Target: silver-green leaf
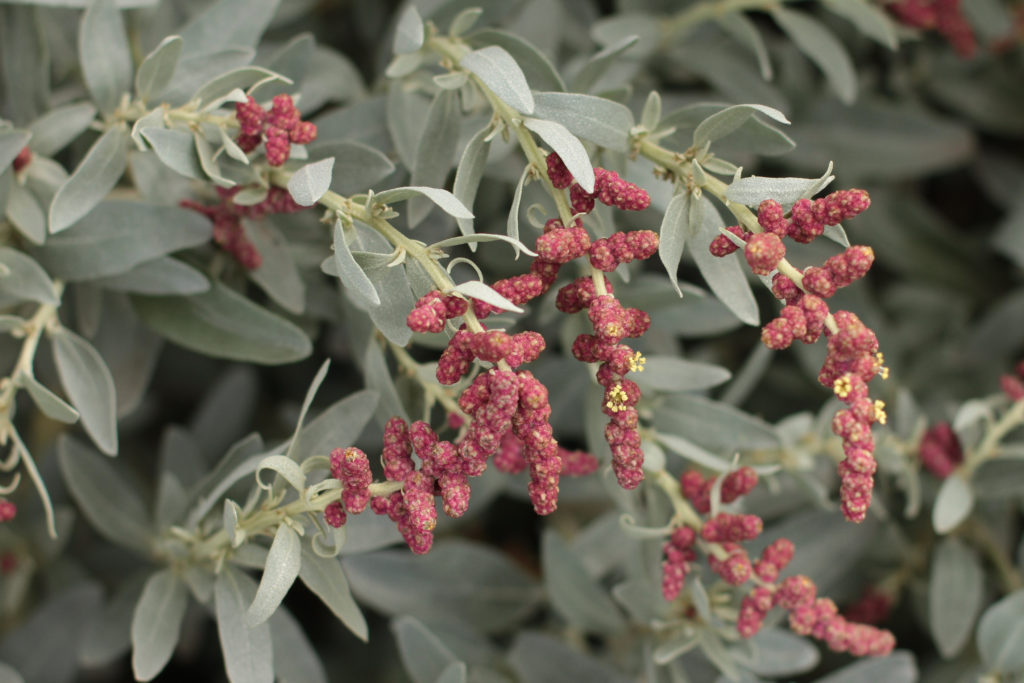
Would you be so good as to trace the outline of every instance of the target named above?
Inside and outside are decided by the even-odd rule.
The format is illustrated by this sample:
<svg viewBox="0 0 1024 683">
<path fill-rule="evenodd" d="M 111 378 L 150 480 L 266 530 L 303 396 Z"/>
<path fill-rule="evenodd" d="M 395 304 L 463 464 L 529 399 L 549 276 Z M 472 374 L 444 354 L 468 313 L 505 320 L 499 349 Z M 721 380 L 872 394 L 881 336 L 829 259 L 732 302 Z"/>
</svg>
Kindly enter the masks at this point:
<svg viewBox="0 0 1024 683">
<path fill-rule="evenodd" d="M 226 565 L 217 577 L 214 586 L 214 596 L 217 627 L 228 679 L 232 683 L 273 683 L 274 675 L 270 626 L 266 622 L 250 627 L 246 622 L 246 609 L 251 602 L 256 591 L 256 585 L 252 579 L 230 565 Z"/>
<path fill-rule="evenodd" d="M 930 629 L 940 653 L 946 660 L 955 657 L 968 641 L 973 630 L 974 621 L 981 607 L 984 594 L 984 572 L 976 552 L 956 537 L 946 537 L 936 548 L 932 557 L 928 595 L 928 616 Z"/>
<path fill-rule="evenodd" d="M 521 113 L 531 116 L 534 112 L 535 102 L 525 76 L 516 61 L 504 48 L 494 45 L 490 45 L 464 55 L 458 64 L 475 75 L 504 102 Z"/>
<path fill-rule="evenodd" d="M 83 427 L 101 451 L 109 455 L 117 454 L 118 444 L 115 386 L 109 369 L 103 359 L 93 346 L 83 338 L 63 326 L 50 333 L 54 356 L 61 382 L 72 403 L 80 414 Z"/>
<path fill-rule="evenodd" d="M 107 130 L 93 145 L 68 180 L 57 192 L 50 206 L 48 220 L 50 233 L 58 233 L 72 226 L 99 204 L 116 184 L 125 170 L 130 141 L 127 129 L 121 124 Z"/>
<path fill-rule="evenodd" d="M 86 10 L 80 23 L 78 39 L 79 45 L 79 57 L 84 81 L 94 101 L 103 113 L 110 113 L 117 107 L 122 95 L 128 93 L 132 84 L 133 63 L 123 20 L 114 0 L 95 0 Z"/>
<path fill-rule="evenodd" d="M 151 96 L 158 96 L 170 81 L 178 64 L 184 42 L 180 36 L 167 36 L 145 58 L 140 65 L 135 76 L 135 95 L 145 103 Z"/>
<path fill-rule="evenodd" d="M 135 609 L 131 625 L 132 667 L 136 680 L 147 681 L 156 677 L 170 660 L 180 636 L 181 625 L 188 605 L 188 591 L 184 583 L 168 568 L 153 573 L 147 581 Z"/>
<path fill-rule="evenodd" d="M 265 622 L 276 610 L 298 575 L 301 563 L 301 541 L 298 534 L 287 524 L 279 524 L 268 553 L 262 577 L 255 596 L 246 613 L 246 623 L 252 626 Z"/>
<path fill-rule="evenodd" d="M 330 188 L 334 163 L 334 158 L 330 157 L 325 159 L 305 165 L 296 171 L 289 180 L 287 188 L 293 199 L 302 206 L 314 206 Z"/>
</svg>

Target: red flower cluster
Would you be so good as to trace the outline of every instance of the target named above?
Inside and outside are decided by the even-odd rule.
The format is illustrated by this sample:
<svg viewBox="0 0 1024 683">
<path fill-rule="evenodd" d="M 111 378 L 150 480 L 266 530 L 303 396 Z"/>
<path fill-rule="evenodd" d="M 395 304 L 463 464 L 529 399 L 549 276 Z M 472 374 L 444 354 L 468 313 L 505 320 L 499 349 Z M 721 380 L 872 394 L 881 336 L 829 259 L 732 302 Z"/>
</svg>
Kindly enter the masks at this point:
<svg viewBox="0 0 1024 683">
<path fill-rule="evenodd" d="M 977 41 L 971 26 L 960 8 L 960 0 L 898 0 L 885 6 L 901 23 L 911 27 L 929 30 L 936 30 L 943 35 L 960 56 L 966 58 L 973 56 L 977 49 Z"/>
<path fill-rule="evenodd" d="M 311 142 L 316 138 L 317 130 L 315 124 L 307 121 L 301 121 L 300 114 L 290 95 L 282 94 L 274 96 L 271 111 L 266 111 L 250 95 L 246 102 L 236 103 L 236 117 L 241 133 L 236 139 L 237 144 L 247 153 L 264 143 L 266 159 L 271 166 L 281 166 L 289 159 L 291 143 L 304 144 Z"/>
<path fill-rule="evenodd" d="M 800 285 L 781 273 L 776 273 L 772 282 L 772 293 L 786 303 L 779 315 L 762 328 L 762 342 L 771 349 L 786 349 L 797 339 L 805 343 L 815 343 L 823 332 L 828 338 L 828 353 L 818 377 L 820 383 L 832 389 L 849 408 L 838 411 L 833 421 L 833 431 L 843 439 L 845 458 L 839 467 L 842 483 L 840 494 L 843 513 L 850 521 L 862 522 L 870 503 L 876 464 L 872 456 L 874 448 L 871 424 L 885 421 L 884 403 L 869 399 L 867 384 L 876 374 L 886 375 L 875 334 L 852 312 L 838 311 L 833 315 L 834 333 L 828 327 L 829 309 L 825 299 L 832 296 L 838 287 L 845 287 L 864 276 L 875 260 L 872 248 L 865 246 L 852 246 L 825 261 L 822 267 L 807 267 L 802 274 Z M 870 206 L 870 199 L 864 190 L 842 190 L 816 200 L 801 199 L 794 204 L 788 218 L 783 207 L 776 200 L 766 200 L 759 206 L 758 223 L 764 232 L 752 234 L 735 225 L 725 229 L 744 241 L 746 260 L 755 274 L 769 275 L 786 255 L 782 236 L 806 243 L 823 234 L 825 227 L 858 215 Z M 728 236 L 720 235 L 711 242 L 710 251 L 716 256 L 724 256 L 738 248 Z"/>
<path fill-rule="evenodd" d="M 958 437 L 948 422 L 940 422 L 935 424 L 926 431 L 920 443 L 919 450 L 920 459 L 924 467 L 937 477 L 943 479 L 949 476 L 963 460 L 963 451 Z"/>
<path fill-rule="evenodd" d="M 19 152 L 13 161 L 12 166 L 15 172 L 18 172 L 24 169 L 31 161 L 33 156 L 29 147 L 25 146 Z"/>
<path fill-rule="evenodd" d="M 602 411 L 611 418 L 605 429 L 605 437 L 611 448 L 613 469 L 621 487 L 628 489 L 636 488 L 643 479 L 643 453 L 638 429 L 639 415 L 635 406 L 641 397 L 640 387 L 624 376 L 629 372 L 642 371 L 645 358 L 620 341 L 625 337 L 638 337 L 646 332 L 650 324 L 649 315 L 638 309 L 624 308 L 612 294 L 593 297 L 589 296 L 589 286 L 576 281 L 559 292 L 559 301 L 582 305 L 586 303 L 594 334 L 580 334 L 573 343 L 572 352 L 576 359 L 586 363 L 600 362 L 596 378 L 605 391 Z M 573 312 L 573 307 L 561 309 L 565 312 Z"/>
<path fill-rule="evenodd" d="M 266 199 L 254 205 L 242 205 L 234 203 L 233 198 L 242 188 L 237 186 L 232 188 L 216 188 L 220 200 L 218 204 L 208 206 L 192 200 L 181 200 L 180 206 L 194 210 L 206 216 L 213 221 L 213 241 L 229 253 L 244 267 L 251 270 L 259 268 L 262 263 L 262 258 L 258 251 L 246 235 L 241 224 L 241 218 L 257 219 L 270 214 L 297 212 L 306 208 L 296 203 L 286 189 L 270 186 Z"/>
<path fill-rule="evenodd" d="M 776 606 L 788 610 L 790 629 L 801 635 L 809 635 L 825 642 L 830 649 L 837 652 L 847 652 L 855 656 L 884 656 L 890 654 L 895 645 L 895 639 L 891 632 L 867 624 L 851 622 L 839 614 L 835 603 L 827 598 L 816 598 L 816 586 L 808 577 L 799 575 L 786 578 L 780 585 L 756 588 L 743 600 L 738 627 L 741 635 L 748 638 L 759 631 L 764 617 L 771 608 Z"/>
<path fill-rule="evenodd" d="M 569 188 L 572 207 L 576 213 L 589 213 L 593 209 L 596 199 L 607 205 L 626 210 L 638 211 L 648 208 L 650 201 L 648 193 L 638 186 L 623 179 L 616 173 L 600 167 L 594 167 L 595 183 L 594 192 L 587 192 L 577 183 L 560 158 L 555 152 L 547 155 L 546 161 L 548 174 L 553 186 L 557 189 Z"/>
<path fill-rule="evenodd" d="M 411 312 L 407 316 L 407 326 L 415 332 L 427 332 L 438 333 L 443 330 L 446 321 L 464 315 L 468 307 L 468 302 L 464 299 L 454 295 L 444 295 L 435 290 L 420 298 Z"/>
<path fill-rule="evenodd" d="M 669 540 L 663 548 L 666 558 L 662 565 L 662 592 L 664 599 L 671 602 L 679 595 L 685 582 L 685 577 L 689 573 L 691 565 L 696 559 L 696 552 L 692 549 L 697 537 L 693 529 L 683 526 L 674 530 Z"/>
<path fill-rule="evenodd" d="M 710 511 L 710 495 L 717 477 L 712 477 L 706 480 L 697 470 L 687 470 L 680 477 L 681 492 L 699 513 L 706 514 Z M 730 503 L 750 492 L 757 484 L 758 476 L 755 470 L 746 466 L 726 474 L 720 490 L 722 503 Z"/>
</svg>

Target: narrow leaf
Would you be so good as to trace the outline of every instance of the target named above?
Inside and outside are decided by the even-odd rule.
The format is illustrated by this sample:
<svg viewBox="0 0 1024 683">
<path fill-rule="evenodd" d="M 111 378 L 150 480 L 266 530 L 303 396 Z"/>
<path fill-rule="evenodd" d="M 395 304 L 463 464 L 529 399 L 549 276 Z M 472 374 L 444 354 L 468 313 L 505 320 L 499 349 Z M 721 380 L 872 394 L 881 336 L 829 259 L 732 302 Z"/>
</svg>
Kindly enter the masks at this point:
<svg viewBox="0 0 1024 683">
<path fill-rule="evenodd" d="M 89 127 L 96 115 L 96 108 L 89 102 L 81 102 L 51 109 L 30 124 L 31 139 L 28 146 L 36 153 L 45 157 L 54 156 Z"/>
<path fill-rule="evenodd" d="M 458 164 L 452 192 L 457 199 L 471 211 L 487 160 L 490 147 L 490 142 L 486 140 L 492 127 L 488 125 L 476 133 L 470 140 L 465 148 Z M 473 234 L 474 228 L 472 219 L 458 218 L 457 223 L 459 228 L 463 235 Z M 475 252 L 477 246 L 471 242 L 470 249 Z"/>
<path fill-rule="evenodd" d="M 60 301 L 55 295 L 53 282 L 47 273 L 34 259 L 18 250 L 7 247 L 0 247 L 0 265 L 7 270 L 6 275 L 0 279 L 0 298 L 16 301 L 29 301 L 56 306 L 60 306 Z"/>
<path fill-rule="evenodd" d="M 501 309 L 522 314 L 523 309 L 514 304 L 485 283 L 478 281 L 469 281 L 458 285 L 453 290 L 468 297 L 478 299 Z"/>
<path fill-rule="evenodd" d="M 417 147 L 410 182 L 411 186 L 422 186 L 437 187 L 445 184 L 457 146 L 461 116 L 458 92 L 449 90 L 443 90 L 438 92 L 426 113 L 426 122 Z M 415 227 L 427 217 L 432 207 L 427 199 L 415 196 L 409 201 L 408 220 L 410 228 Z"/>
<path fill-rule="evenodd" d="M 525 76 L 514 58 L 502 47 L 491 45 L 466 54 L 459 62 L 460 66 L 467 69 L 475 75 L 504 102 L 523 114 L 530 115 L 534 113 L 535 103 Z"/>
<path fill-rule="evenodd" d="M 299 576 L 303 582 L 357 637 L 364 641 L 368 640 L 368 628 L 361 611 L 352 596 L 345 573 L 337 558 L 322 558 L 303 544 Z"/>
<path fill-rule="evenodd" d="M 658 253 L 668 275 L 670 281 L 679 296 L 684 296 L 678 284 L 678 270 L 683 252 L 687 234 L 691 231 L 688 222 L 689 213 L 690 195 L 687 190 L 673 196 L 666 209 L 664 217 L 659 230 L 660 234 Z"/>
<path fill-rule="evenodd" d="M 80 414 L 83 427 L 101 451 L 109 455 L 117 454 L 118 447 L 115 388 L 109 368 L 94 347 L 84 339 L 66 328 L 60 328 L 50 334 L 55 360 L 61 382 L 72 403 Z"/>
<path fill-rule="evenodd" d="M 535 117 L 559 123 L 575 135 L 607 148 L 623 152 L 628 151 L 630 132 L 635 123 L 632 113 L 626 105 L 604 98 L 579 93 L 541 92 L 535 94 Z"/>
<path fill-rule="evenodd" d="M 951 531 L 961 523 L 970 513 L 974 506 L 974 493 L 969 484 L 959 474 L 955 473 L 944 479 L 937 495 L 932 512 L 932 521 L 935 531 L 940 534 L 945 534 Z"/>
<path fill-rule="evenodd" d="M 452 194 L 446 190 L 430 187 L 422 187 L 411 186 L 391 189 L 374 195 L 374 201 L 378 204 L 389 204 L 405 200 L 415 196 L 423 195 L 436 204 L 447 213 L 456 218 L 473 218 L 473 214 Z"/>
<path fill-rule="evenodd" d="M 594 171 L 589 156 L 581 142 L 561 124 L 552 121 L 530 118 L 526 118 L 523 123 L 528 129 L 538 134 L 561 158 L 566 167 L 584 190 L 593 193 L 595 180 Z"/>
<path fill-rule="evenodd" d="M 978 650 L 982 660 L 990 670 L 1008 673 L 1024 670 L 1024 590 L 1017 590 L 992 605 L 983 613 L 978 625 L 977 634 Z"/>
<path fill-rule="evenodd" d="M 373 284 L 361 266 L 355 261 L 345 237 L 343 228 L 340 220 L 335 222 L 333 233 L 333 261 L 343 285 L 354 294 L 363 299 L 371 306 L 375 307 L 381 305 L 381 300 Z"/>
<path fill-rule="evenodd" d="M 131 87 L 133 65 L 123 20 L 114 0 L 95 0 L 86 10 L 81 20 L 78 37 L 79 55 L 83 78 L 92 97 L 102 112 L 109 113 L 116 108 L 122 95 L 128 93 Z"/>
<path fill-rule="evenodd" d="M 423 20 L 414 5 L 410 3 L 398 19 L 393 45 L 393 51 L 397 54 L 406 54 L 415 52 L 423 46 L 425 36 Z"/>
<path fill-rule="evenodd" d="M 584 566 L 555 531 L 549 530 L 542 536 L 541 555 L 543 574 L 547 593 L 555 609 L 571 624 L 587 631 L 609 634 L 621 631 L 625 626 L 625 621 L 617 607 L 602 587 L 588 575 Z"/>
<path fill-rule="evenodd" d="M 73 424 L 79 420 L 79 412 L 43 385 L 30 374 L 22 372 L 16 378 L 16 383 L 26 389 L 36 406 L 46 415 L 52 419 L 69 424 Z"/>
<path fill-rule="evenodd" d="M 834 91 L 844 103 L 850 104 L 855 100 L 857 92 L 857 79 L 852 60 L 844 47 L 824 25 L 804 12 L 794 11 L 777 4 L 771 10 L 772 18 L 802 52 L 822 70 Z"/>
<path fill-rule="evenodd" d="M 180 36 L 167 36 L 145 58 L 138 68 L 135 78 L 135 95 L 145 103 L 152 96 L 158 96 L 170 81 L 176 68 L 182 51 L 183 41 Z"/>
<path fill-rule="evenodd" d="M 170 660 L 179 639 L 181 626 L 188 603 L 188 589 L 168 568 L 151 574 L 135 607 L 131 626 L 132 666 L 136 681 L 147 681 L 156 677 Z"/>
<path fill-rule="evenodd" d="M 976 552 L 955 537 L 946 537 L 937 547 L 932 558 L 928 595 L 928 616 L 930 629 L 940 653 L 947 659 L 955 657 L 968 641 L 973 630 L 974 621 L 982 605 L 984 590 L 984 573 Z"/>
<path fill-rule="evenodd" d="M 262 577 L 255 596 L 246 614 L 246 622 L 250 627 L 265 622 L 276 610 L 298 575 L 301 563 L 301 542 L 297 533 L 288 524 L 279 524 L 268 553 Z"/>
<path fill-rule="evenodd" d="M 515 188 L 511 205 L 509 209 L 509 214 L 506 221 L 506 227 L 507 237 L 511 240 L 519 241 L 519 216 L 523 189 L 532 166 L 526 165 Z"/>
<path fill-rule="evenodd" d="M 73 498 L 90 524 L 103 536 L 118 545 L 123 545 L 148 554 L 153 532 L 149 520 L 149 515 L 136 489 L 123 479 L 122 474 L 104 457 L 69 436 L 61 435 L 57 443 L 59 462 L 64 480 Z"/>
<path fill-rule="evenodd" d="M 215 283 L 209 292 L 189 297 L 132 297 L 135 310 L 149 327 L 166 338 L 186 348 L 215 357 L 272 365 L 293 362 L 306 357 L 311 353 L 312 345 L 306 334 L 292 323 L 261 307 L 222 284 Z"/>
<path fill-rule="evenodd" d="M 761 113 L 781 123 L 789 124 L 790 122 L 783 113 L 771 107 L 753 104 L 742 104 L 728 107 L 708 117 L 698 125 L 694 132 L 693 145 L 701 149 L 704 145 L 724 137 L 741 127 L 751 117 L 757 113 Z"/>
<path fill-rule="evenodd" d="M 245 574 L 227 564 L 217 578 L 214 585 L 215 610 L 218 632 L 228 678 L 231 683 L 274 683 L 274 674 L 272 656 L 272 645 L 269 625 L 264 623 L 251 627 L 246 623 L 245 612 L 256 591 L 255 583 Z"/>
<path fill-rule="evenodd" d="M 126 129 L 120 125 L 108 129 L 93 145 L 68 180 L 57 192 L 50 206 L 48 219 L 50 233 L 57 233 L 70 227 L 99 204 L 116 184 L 124 172 L 130 140 Z"/>
</svg>

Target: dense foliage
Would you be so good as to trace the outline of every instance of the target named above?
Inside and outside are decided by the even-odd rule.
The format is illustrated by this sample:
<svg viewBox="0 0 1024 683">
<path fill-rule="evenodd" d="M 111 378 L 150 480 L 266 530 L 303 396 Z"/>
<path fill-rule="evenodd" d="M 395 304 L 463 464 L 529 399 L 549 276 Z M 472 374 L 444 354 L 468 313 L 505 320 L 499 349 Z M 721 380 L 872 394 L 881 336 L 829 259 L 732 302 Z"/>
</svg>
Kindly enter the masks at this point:
<svg viewBox="0 0 1024 683">
<path fill-rule="evenodd" d="M 243 683 L 334 680 L 501 681 L 1012 681 L 1024 678 L 1024 287 L 1024 3 L 1011 0 L 619 0 L 416 0 L 399 4 L 297 0 L 0 0 L 0 356 L 0 440 L 5 446 L 0 498 L 0 683 L 195 678 Z"/>
</svg>

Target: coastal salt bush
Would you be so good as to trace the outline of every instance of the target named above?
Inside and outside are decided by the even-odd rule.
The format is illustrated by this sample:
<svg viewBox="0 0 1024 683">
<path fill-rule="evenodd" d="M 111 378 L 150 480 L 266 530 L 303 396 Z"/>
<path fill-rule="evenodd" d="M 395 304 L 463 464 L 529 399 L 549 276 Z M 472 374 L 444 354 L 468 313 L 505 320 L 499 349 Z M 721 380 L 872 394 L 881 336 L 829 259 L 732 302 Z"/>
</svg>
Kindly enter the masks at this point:
<svg viewBox="0 0 1024 683">
<path fill-rule="evenodd" d="M 1024 330 L 1019 270 L 1024 264 L 1020 99 L 1021 5 L 997 0 L 615 3 L 526 0 L 503 3 L 314 3 L 298 0 L 0 2 L 0 305 L 6 375 L 0 383 L 0 440 L 6 447 L 0 494 L 0 675 L 8 681 L 143 680 L 226 675 L 232 683 L 329 680 L 520 681 L 1014 680 L 1024 674 L 1023 510 Z"/>
</svg>

